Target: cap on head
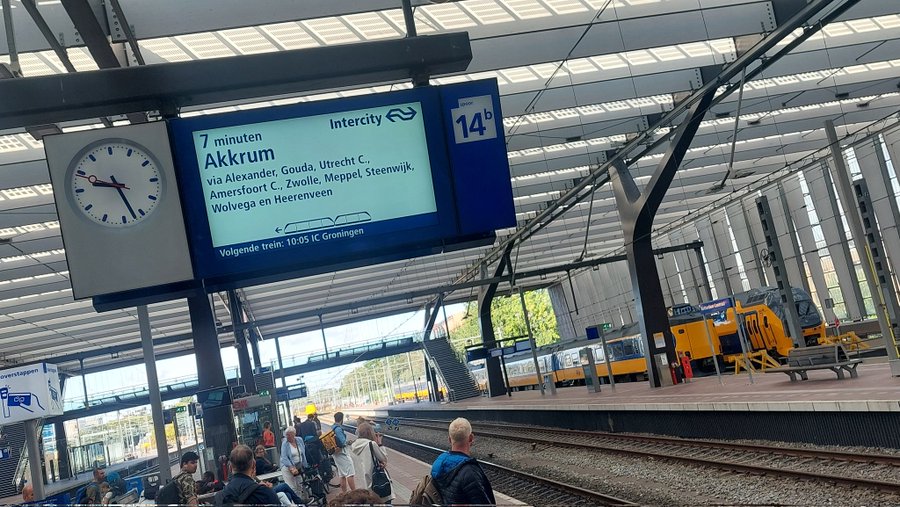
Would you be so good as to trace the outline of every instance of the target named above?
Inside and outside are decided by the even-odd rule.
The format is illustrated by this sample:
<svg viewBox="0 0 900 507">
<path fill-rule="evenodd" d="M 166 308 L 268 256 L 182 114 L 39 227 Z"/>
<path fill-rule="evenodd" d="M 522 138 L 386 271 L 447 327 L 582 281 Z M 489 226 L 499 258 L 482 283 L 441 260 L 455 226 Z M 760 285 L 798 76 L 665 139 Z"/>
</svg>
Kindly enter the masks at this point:
<svg viewBox="0 0 900 507">
<path fill-rule="evenodd" d="M 187 463 L 191 461 L 199 461 L 199 455 L 192 451 L 188 451 L 181 456 L 181 460 L 180 465 L 183 466 Z"/>
<path fill-rule="evenodd" d="M 317 409 L 315 405 L 311 403 L 305 406 L 305 414 L 308 416 L 317 414 Z"/>
</svg>

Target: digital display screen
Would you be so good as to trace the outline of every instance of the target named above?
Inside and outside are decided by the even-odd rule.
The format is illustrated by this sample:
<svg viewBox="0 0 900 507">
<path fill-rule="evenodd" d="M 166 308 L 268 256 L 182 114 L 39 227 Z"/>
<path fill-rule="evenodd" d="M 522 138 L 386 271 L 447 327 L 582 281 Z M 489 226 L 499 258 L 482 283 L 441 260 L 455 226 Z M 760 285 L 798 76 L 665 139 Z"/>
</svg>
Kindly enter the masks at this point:
<svg viewBox="0 0 900 507">
<path fill-rule="evenodd" d="M 411 217 L 421 218 L 390 226 L 390 231 L 435 224 L 437 207 L 421 102 L 408 102 L 376 107 L 196 131 L 192 133 L 212 244 L 219 256 L 229 258 L 289 247 L 356 238 L 386 230 L 377 225 L 382 222 Z"/>
<path fill-rule="evenodd" d="M 168 122 L 196 277 L 203 280 L 207 290 L 218 290 L 427 255 L 493 243 L 496 230 L 516 225 L 497 81 L 481 80 L 437 87 L 429 86 L 390 92 L 209 115 L 172 119 Z"/>
<path fill-rule="evenodd" d="M 231 403 L 231 397 L 229 392 L 229 388 L 225 387 L 203 391 L 199 391 L 197 394 L 198 403 L 200 403 L 203 409 L 209 409 L 232 404 Z"/>
</svg>

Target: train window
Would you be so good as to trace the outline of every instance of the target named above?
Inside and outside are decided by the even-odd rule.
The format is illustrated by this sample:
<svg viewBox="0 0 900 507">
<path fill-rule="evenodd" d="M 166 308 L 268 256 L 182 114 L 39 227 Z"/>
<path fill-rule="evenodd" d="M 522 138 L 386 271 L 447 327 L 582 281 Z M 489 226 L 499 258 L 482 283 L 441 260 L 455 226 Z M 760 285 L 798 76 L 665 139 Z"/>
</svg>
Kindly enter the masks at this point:
<svg viewBox="0 0 900 507">
<path fill-rule="evenodd" d="M 609 346 L 609 350 L 612 361 L 619 360 L 624 356 L 623 350 L 623 345 L 620 341 Z"/>
<path fill-rule="evenodd" d="M 815 313 L 815 309 L 809 301 L 801 301 L 796 303 L 797 308 L 799 316 L 804 316 L 809 315 Z"/>
</svg>

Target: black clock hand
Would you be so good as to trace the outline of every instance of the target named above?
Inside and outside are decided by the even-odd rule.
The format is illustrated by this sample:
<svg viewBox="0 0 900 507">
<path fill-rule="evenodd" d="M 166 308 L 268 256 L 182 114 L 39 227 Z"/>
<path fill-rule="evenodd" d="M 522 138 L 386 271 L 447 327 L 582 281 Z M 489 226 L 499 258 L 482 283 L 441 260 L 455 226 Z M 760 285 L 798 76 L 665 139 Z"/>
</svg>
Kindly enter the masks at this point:
<svg viewBox="0 0 900 507">
<path fill-rule="evenodd" d="M 125 204 L 133 219 L 136 219 L 137 217 L 132 207 L 129 202 L 125 196 L 121 186 L 116 180 L 114 176 L 111 176 L 110 179 L 115 186 L 121 198 Z"/>
</svg>

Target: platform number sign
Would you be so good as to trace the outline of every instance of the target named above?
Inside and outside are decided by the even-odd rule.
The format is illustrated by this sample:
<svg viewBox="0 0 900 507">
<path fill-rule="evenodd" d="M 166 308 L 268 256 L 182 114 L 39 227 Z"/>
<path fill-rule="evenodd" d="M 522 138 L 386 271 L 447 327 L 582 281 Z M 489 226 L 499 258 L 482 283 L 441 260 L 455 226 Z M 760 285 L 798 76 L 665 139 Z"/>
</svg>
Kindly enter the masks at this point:
<svg viewBox="0 0 900 507">
<path fill-rule="evenodd" d="M 456 144 L 460 144 L 491 139 L 495 139 L 497 135 L 496 118 L 493 107 L 493 101 L 490 95 L 462 98 L 458 101 L 458 107 L 451 110 Z"/>
</svg>

